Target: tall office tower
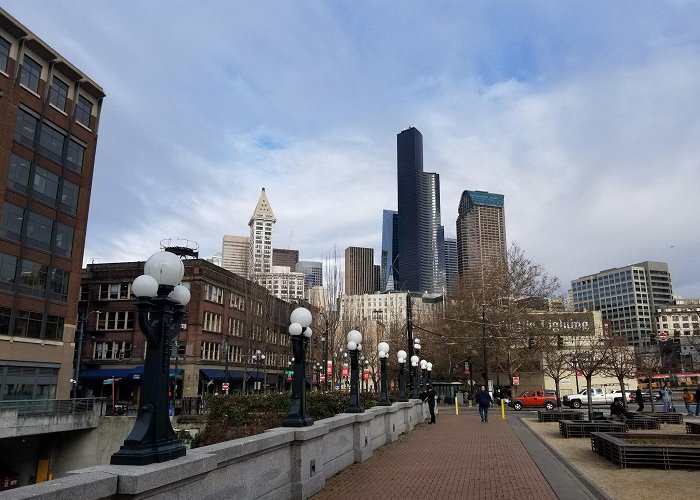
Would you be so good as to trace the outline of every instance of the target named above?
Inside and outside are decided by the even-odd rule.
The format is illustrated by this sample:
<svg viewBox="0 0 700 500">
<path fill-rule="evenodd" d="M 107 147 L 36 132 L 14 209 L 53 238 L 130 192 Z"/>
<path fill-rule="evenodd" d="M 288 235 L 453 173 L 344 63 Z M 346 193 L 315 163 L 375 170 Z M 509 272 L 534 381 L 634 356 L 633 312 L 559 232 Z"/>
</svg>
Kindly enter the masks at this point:
<svg viewBox="0 0 700 500">
<path fill-rule="evenodd" d="M 446 287 L 448 291 L 454 291 L 459 277 L 458 268 L 457 238 L 445 238 L 445 269 Z"/>
<path fill-rule="evenodd" d="M 253 214 L 249 222 L 250 232 L 250 246 L 249 269 L 249 275 L 253 276 L 263 273 L 270 273 L 272 270 L 272 239 L 273 227 L 276 220 L 265 192 L 265 188 L 263 187 L 257 204 Z"/>
<path fill-rule="evenodd" d="M 0 192 L 2 196 L 0 203 L 0 400 L 67 398 L 72 390 L 74 343 L 77 326 L 81 271 L 85 241 L 101 107 L 105 95 L 101 87 L 4 10 L 0 8 Z"/>
<path fill-rule="evenodd" d="M 504 196 L 500 194 L 489 193 L 484 191 L 464 191 L 461 197 L 456 225 L 458 270 L 460 276 L 468 275 L 474 278 L 479 278 L 483 281 L 488 270 L 502 266 L 507 262 L 507 249 L 504 210 Z"/>
<path fill-rule="evenodd" d="M 370 248 L 352 247 L 348 247 L 345 251 L 345 262 L 344 266 L 345 272 L 345 294 L 350 295 L 361 295 L 367 293 L 373 293 L 375 285 L 374 250 Z"/>
<path fill-rule="evenodd" d="M 410 127 L 397 135 L 398 227 L 398 240 L 399 282 L 395 289 L 402 290 L 433 292 L 442 292 L 444 288 L 444 265 L 441 269 L 441 258 L 444 263 L 444 248 L 440 244 L 440 194 L 438 174 L 423 172 L 423 158 L 422 135 L 416 128 Z"/>
<path fill-rule="evenodd" d="M 382 237 L 381 270 L 380 290 L 385 291 L 389 291 L 394 290 L 399 280 L 398 247 L 398 211 L 383 210 Z"/>
<path fill-rule="evenodd" d="M 224 235 L 222 249 L 222 267 L 229 271 L 244 277 L 248 276 L 249 265 L 249 261 L 251 253 L 250 245 L 251 237 L 243 236 Z"/>
<path fill-rule="evenodd" d="M 272 255 L 272 266 L 278 266 L 289 267 L 293 271 L 295 270 L 296 266 L 299 261 L 299 251 L 297 250 L 281 249 L 273 248 Z"/>
<path fill-rule="evenodd" d="M 315 286 L 323 286 L 323 266 L 322 262 L 316 261 L 298 261 L 295 267 L 296 272 L 304 273 L 306 277 L 305 281 L 307 290 L 308 290 Z"/>
<path fill-rule="evenodd" d="M 640 263 L 606 270 L 572 280 L 572 289 L 574 310 L 600 310 L 603 318 L 612 322 L 613 333 L 626 336 L 629 344 L 637 346 L 647 346 L 656 341 L 659 328 L 654 310 L 672 302 L 673 298 L 671 276 L 666 263 L 647 261 Z"/>
</svg>

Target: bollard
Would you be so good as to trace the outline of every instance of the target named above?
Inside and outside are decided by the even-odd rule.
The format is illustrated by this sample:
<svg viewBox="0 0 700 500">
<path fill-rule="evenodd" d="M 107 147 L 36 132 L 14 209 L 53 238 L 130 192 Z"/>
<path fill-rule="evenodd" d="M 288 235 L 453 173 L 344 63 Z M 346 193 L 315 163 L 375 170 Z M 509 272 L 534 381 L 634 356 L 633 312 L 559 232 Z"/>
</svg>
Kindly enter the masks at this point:
<svg viewBox="0 0 700 500">
<path fill-rule="evenodd" d="M 454 400 L 455 402 L 455 415 L 459 415 L 459 408 L 458 399 L 456 396 Z"/>
<path fill-rule="evenodd" d="M 505 406 L 503 398 L 502 400 L 501 398 L 500 403 L 501 407 L 502 419 L 504 419 L 506 418 L 505 413 Z"/>
</svg>

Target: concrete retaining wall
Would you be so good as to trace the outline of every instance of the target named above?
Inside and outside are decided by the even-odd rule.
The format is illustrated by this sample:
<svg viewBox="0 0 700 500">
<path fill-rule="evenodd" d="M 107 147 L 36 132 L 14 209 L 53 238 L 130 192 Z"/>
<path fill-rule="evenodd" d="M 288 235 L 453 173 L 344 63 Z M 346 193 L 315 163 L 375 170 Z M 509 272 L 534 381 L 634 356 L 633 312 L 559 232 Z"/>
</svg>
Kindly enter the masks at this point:
<svg viewBox="0 0 700 500">
<path fill-rule="evenodd" d="M 275 428 L 258 435 L 225 442 L 188 451 L 186 456 L 176 460 L 147 466 L 98 466 L 69 472 L 64 478 L 0 493 L 0 500 L 10 499 L 69 500 L 126 499 L 142 498 L 172 500 L 196 498 L 200 500 L 225 498 L 274 500 L 283 499 L 306 499 L 324 488 L 327 479 L 354 463 L 368 459 L 374 450 L 386 443 L 396 440 L 401 433 L 409 431 L 428 417 L 427 407 L 416 399 L 406 403 L 395 403 L 391 406 L 373 407 L 360 414 L 342 414 L 316 422 L 313 426 L 302 428 Z"/>
</svg>

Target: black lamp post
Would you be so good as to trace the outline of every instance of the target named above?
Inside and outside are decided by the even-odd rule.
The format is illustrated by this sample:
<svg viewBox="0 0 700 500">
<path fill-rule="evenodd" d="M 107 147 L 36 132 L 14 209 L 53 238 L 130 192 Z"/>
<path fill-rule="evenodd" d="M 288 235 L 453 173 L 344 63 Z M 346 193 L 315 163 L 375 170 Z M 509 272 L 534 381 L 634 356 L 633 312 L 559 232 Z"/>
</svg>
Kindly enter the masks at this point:
<svg viewBox="0 0 700 500">
<path fill-rule="evenodd" d="M 432 374 L 432 370 L 433 364 L 430 362 L 429 361 L 426 365 L 427 375 L 427 384 L 430 385 L 432 384 L 432 379 L 431 381 Z"/>
<path fill-rule="evenodd" d="M 222 385 L 222 392 L 228 396 L 229 390 L 229 375 L 228 366 L 230 345 L 227 338 L 224 337 L 221 343 L 222 350 L 224 357 L 224 364 L 225 368 L 224 373 L 224 385 Z"/>
<path fill-rule="evenodd" d="M 361 378 L 358 378 L 358 390 L 361 392 L 366 390 L 365 383 L 364 374 L 366 370 L 366 366 L 368 363 L 364 356 L 360 355 L 358 359 L 358 367 L 361 374 Z"/>
<path fill-rule="evenodd" d="M 289 412 L 281 425 L 288 427 L 301 427 L 313 425 L 313 419 L 308 415 L 308 411 L 306 405 L 306 377 L 305 373 L 306 357 L 306 352 L 312 333 L 310 326 L 312 319 L 312 314 L 306 309 L 302 307 L 295 309 L 290 316 L 290 322 L 289 331 L 292 341 L 294 370 L 292 384 L 292 399 Z"/>
<path fill-rule="evenodd" d="M 150 257 L 144 265 L 144 274 L 136 278 L 132 285 L 132 291 L 137 298 L 139 327 L 148 340 L 141 393 L 141 403 L 134 426 L 121 448 L 111 456 L 111 464 L 128 465 L 144 465 L 176 459 L 186 454 L 185 446 L 177 439 L 171 425 L 168 413 L 169 353 L 172 338 L 177 335 L 186 316 L 183 308 L 189 302 L 190 294 L 188 289 L 179 284 L 184 274 L 184 267 L 179 257 L 171 252 L 158 252 Z"/>
<path fill-rule="evenodd" d="M 425 390 L 427 389 L 426 384 L 427 386 L 427 361 L 424 359 L 422 359 L 419 364 L 420 364 L 421 372 L 421 380 L 420 384 L 421 390 Z"/>
<path fill-rule="evenodd" d="M 322 364 L 318 362 L 317 362 L 315 363 L 314 364 L 314 371 L 317 387 L 317 392 L 321 392 L 322 390 L 321 378 L 322 368 Z"/>
<path fill-rule="evenodd" d="M 418 399 L 419 395 L 417 380 L 417 371 L 419 358 L 416 354 L 411 357 L 411 398 Z"/>
<path fill-rule="evenodd" d="M 387 359 L 389 355 L 389 344 L 386 342 L 380 342 L 378 345 L 378 353 L 380 360 L 380 370 L 381 374 L 380 389 L 381 387 L 380 398 L 378 404 L 380 406 L 389 406 L 392 404 L 388 396 L 387 366 Z"/>
<path fill-rule="evenodd" d="M 260 368 L 260 364 L 264 362 L 266 356 L 258 348 L 252 356 L 252 359 L 256 366 L 256 379 L 255 383 L 257 388 L 257 393 L 259 394 L 261 392 L 260 389 L 262 387 L 262 383 L 260 381 L 259 376 Z"/>
<path fill-rule="evenodd" d="M 96 311 L 92 311 L 87 314 L 82 313 L 79 318 L 79 332 L 77 336 L 78 344 L 77 346 L 76 361 L 74 373 L 74 378 L 70 380 L 73 385 L 72 392 L 72 397 L 73 399 L 77 398 L 79 381 L 80 369 L 84 338 L 84 332 L 85 324 L 90 315 L 95 313 L 99 314 L 101 312 L 97 310 Z"/>
<path fill-rule="evenodd" d="M 399 366 L 399 395 L 398 402 L 405 402 L 409 401 L 409 400 L 406 394 L 406 385 L 404 369 L 407 353 L 403 350 L 398 350 L 397 355 Z"/>
<path fill-rule="evenodd" d="M 360 332 L 356 330 L 351 330 L 347 335 L 347 348 L 350 354 L 351 365 L 350 384 L 350 397 L 348 406 L 345 411 L 348 413 L 362 413 L 364 410 L 360 403 L 358 385 L 359 387 L 359 352 L 361 349 L 362 336 Z"/>
</svg>

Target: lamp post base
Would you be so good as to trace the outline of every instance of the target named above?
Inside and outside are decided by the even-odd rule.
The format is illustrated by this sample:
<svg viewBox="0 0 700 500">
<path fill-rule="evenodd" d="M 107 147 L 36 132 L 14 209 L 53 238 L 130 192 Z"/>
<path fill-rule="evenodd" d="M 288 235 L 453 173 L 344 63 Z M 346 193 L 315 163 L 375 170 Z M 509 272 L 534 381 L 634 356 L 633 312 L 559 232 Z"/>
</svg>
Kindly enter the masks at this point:
<svg viewBox="0 0 700 500">
<path fill-rule="evenodd" d="M 169 461 L 186 455 L 186 447 L 179 441 L 173 441 L 161 444 L 151 444 L 131 446 L 123 446 L 115 453 L 111 457 L 110 463 L 114 465 L 135 465 L 140 466 Z"/>
<path fill-rule="evenodd" d="M 282 427 L 304 427 L 313 425 L 314 421 L 312 417 L 308 416 L 288 415 L 282 423 Z"/>
<path fill-rule="evenodd" d="M 392 402 L 388 400 L 384 401 L 379 401 L 377 405 L 378 406 L 391 406 L 392 404 Z"/>
</svg>

